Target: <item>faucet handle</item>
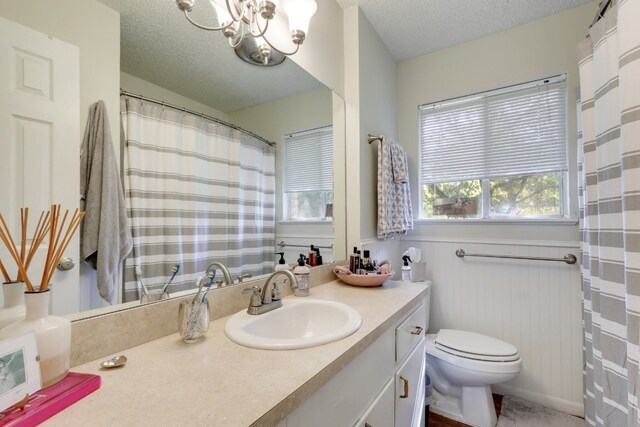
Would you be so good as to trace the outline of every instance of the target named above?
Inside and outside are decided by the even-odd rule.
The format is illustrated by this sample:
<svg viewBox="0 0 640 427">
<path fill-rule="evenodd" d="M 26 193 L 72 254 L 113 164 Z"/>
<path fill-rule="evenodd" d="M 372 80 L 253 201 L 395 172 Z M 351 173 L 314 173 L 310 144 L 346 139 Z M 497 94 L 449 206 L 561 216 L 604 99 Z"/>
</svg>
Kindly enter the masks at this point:
<svg viewBox="0 0 640 427">
<path fill-rule="evenodd" d="M 238 283 L 242 283 L 244 279 L 251 278 L 252 276 L 252 274 L 250 273 L 246 273 L 244 274 L 238 275 L 237 279 L 238 281 Z"/>
<path fill-rule="evenodd" d="M 262 305 L 261 294 L 261 288 L 257 286 L 253 286 L 246 288 L 242 289 L 242 294 L 247 294 L 252 293 L 250 302 L 250 306 L 253 307 L 258 307 Z"/>
<path fill-rule="evenodd" d="M 272 301 L 276 301 L 281 300 L 282 296 L 281 290 L 279 289 L 277 280 L 275 281 L 273 285 L 272 294 Z"/>
</svg>

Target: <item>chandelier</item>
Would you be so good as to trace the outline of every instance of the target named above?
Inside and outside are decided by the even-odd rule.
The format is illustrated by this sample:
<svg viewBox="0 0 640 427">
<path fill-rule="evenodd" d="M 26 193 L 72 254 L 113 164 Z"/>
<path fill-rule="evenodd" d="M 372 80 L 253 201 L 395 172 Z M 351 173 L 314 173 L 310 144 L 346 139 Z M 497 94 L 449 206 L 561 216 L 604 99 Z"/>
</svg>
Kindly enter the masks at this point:
<svg viewBox="0 0 640 427">
<path fill-rule="evenodd" d="M 177 7 L 182 11 L 189 22 L 200 29 L 211 31 L 221 31 L 241 59 L 254 65 L 267 66 L 277 65 L 283 62 L 286 56 L 295 54 L 305 39 L 311 18 L 318 8 L 315 0 L 208 0 L 218 19 L 218 26 L 207 26 L 196 22 L 190 14 L 194 7 L 196 0 L 176 0 Z M 278 7 L 280 3 L 289 23 L 290 35 L 292 44 L 289 50 L 276 46 L 268 37 L 269 24 L 280 11 Z"/>
</svg>

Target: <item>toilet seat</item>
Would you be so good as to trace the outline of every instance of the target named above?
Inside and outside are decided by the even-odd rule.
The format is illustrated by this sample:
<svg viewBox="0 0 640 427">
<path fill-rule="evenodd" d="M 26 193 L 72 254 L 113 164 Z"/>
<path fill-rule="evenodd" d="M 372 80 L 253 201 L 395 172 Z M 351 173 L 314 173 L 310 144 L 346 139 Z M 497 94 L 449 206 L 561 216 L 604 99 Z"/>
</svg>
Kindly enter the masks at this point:
<svg viewBox="0 0 640 427">
<path fill-rule="evenodd" d="M 437 334 L 435 340 L 435 347 L 444 352 L 456 356 L 480 361 L 493 362 L 509 362 L 519 360 L 519 355 L 517 349 L 512 345 L 501 340 L 487 336 L 467 331 L 446 329 L 442 329 Z"/>
</svg>

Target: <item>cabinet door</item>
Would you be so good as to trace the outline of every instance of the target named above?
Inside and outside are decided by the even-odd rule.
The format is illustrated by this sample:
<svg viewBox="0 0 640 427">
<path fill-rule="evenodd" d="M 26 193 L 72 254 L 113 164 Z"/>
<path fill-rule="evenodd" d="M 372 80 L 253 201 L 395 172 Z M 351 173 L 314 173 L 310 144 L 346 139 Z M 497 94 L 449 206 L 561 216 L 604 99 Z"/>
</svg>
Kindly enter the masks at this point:
<svg viewBox="0 0 640 427">
<path fill-rule="evenodd" d="M 391 379 L 385 386 L 355 426 L 358 427 L 392 427 L 394 424 L 394 381 Z"/>
<path fill-rule="evenodd" d="M 395 376 L 395 426 L 401 427 L 408 426 L 416 426 L 421 418 L 421 413 L 424 409 L 423 401 L 424 396 L 425 343 L 424 337 L 410 355 L 406 361 L 398 370 Z"/>
</svg>

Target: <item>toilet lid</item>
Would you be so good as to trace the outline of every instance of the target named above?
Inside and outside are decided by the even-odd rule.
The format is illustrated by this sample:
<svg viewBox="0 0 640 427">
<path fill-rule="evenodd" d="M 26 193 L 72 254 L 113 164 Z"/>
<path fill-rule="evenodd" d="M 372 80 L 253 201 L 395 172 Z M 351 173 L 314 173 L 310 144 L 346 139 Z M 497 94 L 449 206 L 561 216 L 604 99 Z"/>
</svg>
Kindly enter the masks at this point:
<svg viewBox="0 0 640 427">
<path fill-rule="evenodd" d="M 518 351 L 513 345 L 498 339 L 483 335 L 467 331 L 443 329 L 438 332 L 435 342 L 435 346 L 441 350 L 454 355 L 478 360 L 491 361 L 513 361 L 519 358 Z"/>
</svg>

